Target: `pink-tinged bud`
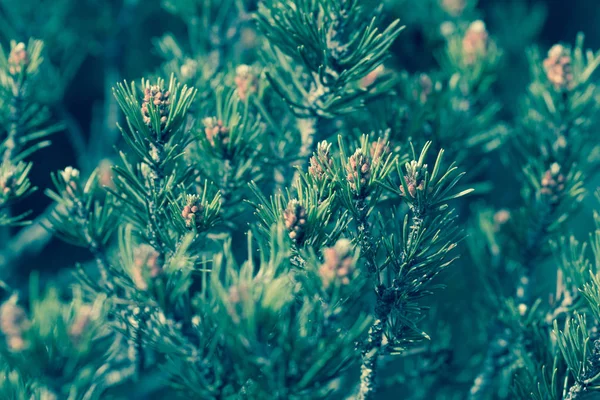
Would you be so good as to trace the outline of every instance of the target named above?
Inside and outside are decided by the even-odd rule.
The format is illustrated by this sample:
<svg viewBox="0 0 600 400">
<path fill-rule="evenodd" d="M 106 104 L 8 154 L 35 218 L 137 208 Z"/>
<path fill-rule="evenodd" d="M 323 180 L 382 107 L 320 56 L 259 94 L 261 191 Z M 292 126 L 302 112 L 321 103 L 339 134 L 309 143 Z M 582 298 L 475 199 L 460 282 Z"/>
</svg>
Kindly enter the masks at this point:
<svg viewBox="0 0 600 400">
<path fill-rule="evenodd" d="M 484 22 L 480 20 L 472 22 L 466 32 L 462 42 L 464 58 L 466 64 L 473 64 L 478 58 L 486 55 L 487 53 L 489 42 L 489 36 Z"/>
<path fill-rule="evenodd" d="M 567 90 L 572 88 L 574 83 L 574 78 L 572 70 L 572 62 L 570 49 L 566 48 L 560 44 L 556 44 L 549 50 L 547 58 L 543 62 L 543 66 L 548 80 L 552 83 L 556 90 Z"/>
</svg>

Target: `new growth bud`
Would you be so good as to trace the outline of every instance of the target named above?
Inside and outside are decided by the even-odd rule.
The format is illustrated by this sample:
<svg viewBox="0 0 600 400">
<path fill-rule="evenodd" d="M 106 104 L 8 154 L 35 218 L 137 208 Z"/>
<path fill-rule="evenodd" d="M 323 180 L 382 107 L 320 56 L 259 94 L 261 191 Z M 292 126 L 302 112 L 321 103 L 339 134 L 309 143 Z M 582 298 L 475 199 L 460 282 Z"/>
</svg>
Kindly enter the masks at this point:
<svg viewBox="0 0 600 400">
<path fill-rule="evenodd" d="M 10 74 L 14 76 L 19 74 L 25 69 L 26 69 L 30 61 L 30 58 L 26 48 L 25 44 L 21 42 L 12 48 L 8 58 L 8 66 Z"/>
<path fill-rule="evenodd" d="M 217 142 L 222 146 L 226 146 L 229 142 L 229 129 L 223 125 L 223 121 L 220 120 L 215 117 L 208 117 L 203 119 L 203 123 L 205 127 L 205 133 L 206 137 L 212 146 L 214 147 Z"/>
<path fill-rule="evenodd" d="M 304 238 L 307 214 L 306 209 L 295 199 L 289 201 L 287 208 L 284 210 L 283 214 L 285 226 L 288 231 L 290 239 L 297 243 L 301 242 Z"/>
<path fill-rule="evenodd" d="M 566 48 L 560 44 L 556 44 L 549 50 L 547 58 L 543 62 L 543 66 L 548 80 L 552 83 L 556 90 L 567 90 L 573 87 L 573 81 L 572 62 L 570 49 Z"/>
<path fill-rule="evenodd" d="M 204 218 L 205 206 L 201 202 L 200 196 L 195 195 L 186 195 L 186 204 L 183 209 L 181 215 L 185 222 L 186 227 L 189 229 L 196 228 L 196 229 L 204 227 Z"/>
<path fill-rule="evenodd" d="M 362 149 L 357 149 L 353 155 L 349 157 L 346 167 L 347 176 L 347 180 L 352 191 L 359 196 L 365 195 L 371 175 L 371 158 L 363 153 Z"/>
<path fill-rule="evenodd" d="M 14 188 L 15 182 L 15 167 L 9 163 L 5 163 L 0 170 L 0 199 L 4 198 L 4 199 L 8 198 L 11 194 Z"/>
<path fill-rule="evenodd" d="M 406 173 L 404 177 L 408 191 L 407 195 L 404 185 L 400 184 L 400 191 L 402 195 L 406 197 L 409 196 L 413 198 L 417 197 L 417 192 L 424 190 L 424 185 L 425 173 L 427 170 L 427 164 L 420 165 L 415 159 L 406 164 Z"/>
<path fill-rule="evenodd" d="M 141 290 L 148 290 L 148 282 L 152 279 L 160 275 L 162 267 L 159 263 L 159 253 L 151 246 L 147 244 L 143 244 L 134 249 L 134 261 L 131 276 L 136 287 Z"/>
<path fill-rule="evenodd" d="M 333 161 L 330 154 L 331 144 L 326 141 L 321 141 L 323 142 L 318 143 L 316 153 L 310 158 L 308 171 L 311 177 L 318 181 L 323 180 L 326 178 L 328 170 L 333 164 Z"/>
<path fill-rule="evenodd" d="M 153 85 L 144 89 L 144 98 L 142 104 L 141 110 L 144 122 L 148 127 L 152 127 L 152 119 L 150 111 L 151 107 L 155 108 L 159 118 L 161 130 L 165 128 L 168 119 L 170 102 L 170 91 L 164 91 L 159 85 Z"/>
<path fill-rule="evenodd" d="M 464 58 L 466 64 L 473 64 L 478 58 L 487 54 L 489 42 L 489 36 L 484 22 L 480 20 L 472 22 L 466 32 L 462 43 Z"/>
<path fill-rule="evenodd" d="M 561 172 L 561 168 L 559 164 L 553 163 L 550 167 L 544 174 L 541 180 L 541 194 L 547 198 L 552 205 L 558 202 L 561 194 L 565 188 L 565 177 Z"/>
<path fill-rule="evenodd" d="M 68 166 L 64 170 L 60 172 L 65 184 L 65 190 L 66 194 L 70 197 L 75 197 L 77 192 L 80 188 L 80 173 L 78 169 Z"/>
<path fill-rule="evenodd" d="M 31 324 L 24 309 L 20 306 L 16 304 L 17 299 L 14 295 L 0 307 L 0 330 L 4 336 L 8 347 L 14 351 L 22 350 L 26 345 L 24 334 L 29 328 Z"/>
<path fill-rule="evenodd" d="M 342 285 L 348 285 L 350 282 L 350 278 L 355 270 L 355 260 L 351 251 L 353 249 L 350 241 L 346 239 L 340 239 L 335 245 L 334 247 L 328 248 L 323 251 L 324 261 L 320 267 L 319 272 L 323 285 L 326 289 L 336 282 Z"/>
<path fill-rule="evenodd" d="M 457 17 L 461 15 L 465 9 L 467 4 L 467 0 L 441 0 L 441 7 L 449 14 L 453 16 Z"/>
<path fill-rule="evenodd" d="M 245 64 L 241 64 L 236 69 L 236 76 L 234 79 L 238 91 L 238 95 L 241 100 L 244 101 L 248 98 L 248 95 L 256 92 L 258 84 L 257 78 L 251 66 Z"/>
</svg>

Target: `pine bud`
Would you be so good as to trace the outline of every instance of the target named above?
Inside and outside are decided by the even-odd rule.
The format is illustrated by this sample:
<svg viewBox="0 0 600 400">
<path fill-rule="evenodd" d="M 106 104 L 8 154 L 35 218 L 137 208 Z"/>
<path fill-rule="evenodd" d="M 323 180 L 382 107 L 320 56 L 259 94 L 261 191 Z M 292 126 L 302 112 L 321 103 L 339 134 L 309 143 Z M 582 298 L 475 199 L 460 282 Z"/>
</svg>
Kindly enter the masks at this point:
<svg viewBox="0 0 600 400">
<path fill-rule="evenodd" d="M 30 61 L 30 58 L 26 48 L 25 44 L 21 42 L 12 48 L 8 58 L 8 65 L 10 74 L 14 76 L 20 74 L 28 65 Z"/>
<path fill-rule="evenodd" d="M 557 203 L 561 194 L 565 188 L 565 178 L 561 171 L 560 165 L 557 163 L 553 163 L 550 167 L 544 174 L 541 180 L 541 194 L 547 197 L 551 204 Z"/>
<path fill-rule="evenodd" d="M 333 165 L 333 161 L 330 154 L 331 144 L 326 141 L 323 141 L 317 144 L 317 152 L 310 158 L 308 172 L 315 180 L 319 181 L 324 180 L 327 176 L 328 171 L 324 169 L 329 169 Z"/>
<path fill-rule="evenodd" d="M 556 44 L 549 50 L 547 58 L 542 62 L 548 79 L 554 86 L 558 90 L 566 90 L 572 88 L 573 82 L 572 62 L 570 49 L 566 48 L 560 44 Z"/>
<path fill-rule="evenodd" d="M 188 58 L 187 58 L 180 68 L 180 71 L 182 80 L 187 81 L 193 78 L 197 74 L 198 66 L 198 62 L 192 59 Z"/>
<path fill-rule="evenodd" d="M 383 64 L 380 64 L 379 66 L 374 69 L 362 78 L 359 83 L 362 88 L 366 89 L 373 85 L 381 75 L 383 75 L 385 68 Z"/>
<path fill-rule="evenodd" d="M 74 320 L 70 327 L 69 332 L 70 337 L 73 342 L 77 344 L 86 331 L 90 324 L 95 318 L 93 311 L 93 308 L 89 305 L 83 305 L 78 309 Z"/>
<path fill-rule="evenodd" d="M 413 91 L 413 97 L 417 100 L 422 104 L 426 103 L 430 95 L 433 91 L 433 82 L 429 75 L 423 73 L 419 75 Z"/>
<path fill-rule="evenodd" d="M 237 87 L 238 93 L 239 98 L 243 101 L 247 99 L 249 95 L 256 92 L 258 84 L 258 81 L 256 75 L 253 70 L 252 67 L 245 64 L 241 64 L 236 69 L 236 76 L 234 80 Z"/>
<path fill-rule="evenodd" d="M 466 64 L 472 64 L 476 61 L 478 57 L 485 56 L 487 53 L 489 42 L 489 36 L 484 22 L 480 20 L 472 22 L 466 32 L 462 43 L 464 58 Z"/>
<path fill-rule="evenodd" d="M 132 272 L 132 279 L 136 287 L 141 290 L 147 290 L 149 280 L 158 277 L 162 271 L 162 267 L 159 263 L 159 253 L 151 246 L 147 244 L 143 244 L 134 249 L 134 260 Z"/>
<path fill-rule="evenodd" d="M 196 195 L 186 195 L 186 203 L 182 211 L 181 215 L 185 222 L 186 227 L 189 229 L 196 228 L 194 229 L 199 229 L 204 227 L 205 207 L 202 203 L 200 197 Z"/>
<path fill-rule="evenodd" d="M 385 140 L 380 138 L 376 141 L 370 143 L 370 151 L 371 161 L 373 165 L 377 165 L 390 153 L 390 149 L 388 144 Z"/>
<path fill-rule="evenodd" d="M 226 146 L 229 142 L 229 128 L 225 127 L 222 121 L 217 119 L 216 117 L 208 117 L 203 119 L 203 123 L 205 127 L 205 133 L 206 137 L 212 146 L 214 147 L 217 142 L 222 146 Z"/>
<path fill-rule="evenodd" d="M 289 203 L 283 214 L 285 226 L 289 233 L 289 238 L 298 243 L 301 242 L 304 236 L 305 232 L 307 213 L 306 209 L 295 199 L 289 201 Z"/>
<path fill-rule="evenodd" d="M 467 4 L 467 0 L 442 0 L 441 3 L 442 8 L 449 14 L 455 17 L 457 17 L 461 15 L 465 9 Z"/>
<path fill-rule="evenodd" d="M 350 186 L 351 190 L 360 196 L 365 195 L 366 193 L 367 186 L 371 177 L 371 159 L 363 153 L 361 149 L 357 149 L 353 155 L 349 157 L 346 167 L 347 176 L 347 180 Z"/>
<path fill-rule="evenodd" d="M 493 217 L 496 227 L 499 227 L 505 224 L 510 220 L 511 216 L 511 212 L 505 209 L 501 209 L 496 212 Z"/>
<path fill-rule="evenodd" d="M 333 247 L 323 250 L 324 262 L 319 268 L 319 272 L 323 285 L 327 290 L 335 281 L 342 285 L 348 285 L 350 282 L 350 278 L 355 270 L 354 258 L 351 252 L 352 248 L 351 242 L 346 239 L 340 239 Z"/>
<path fill-rule="evenodd" d="M 407 194 L 403 184 L 400 185 L 400 189 L 401 195 L 405 197 L 409 196 L 415 198 L 418 191 L 422 191 L 424 188 L 424 183 L 425 173 L 427 169 L 427 164 L 421 165 L 415 160 L 413 160 L 409 163 L 407 163 L 406 167 L 407 173 L 403 176 L 408 190 L 408 194 Z"/>
<path fill-rule="evenodd" d="M 78 169 L 68 166 L 62 172 L 61 170 L 61 175 L 64 181 L 65 185 L 65 190 L 66 194 L 70 197 L 75 197 L 77 192 L 80 188 L 80 173 Z"/>
<path fill-rule="evenodd" d="M 170 95 L 169 91 L 164 91 L 159 85 L 152 85 L 152 86 L 145 88 L 141 110 L 144 122 L 148 127 L 152 127 L 152 121 L 150 113 L 150 108 L 153 107 L 157 110 L 161 125 L 161 131 L 166 125 L 169 113 L 170 99 Z"/>
<path fill-rule="evenodd" d="M 114 189 L 115 187 L 113 179 L 113 169 L 112 171 L 113 164 L 111 160 L 107 159 L 103 159 L 100 163 L 98 167 L 98 181 L 101 187 L 104 187 Z"/>
<path fill-rule="evenodd" d="M 17 299 L 16 297 L 12 297 L 0 307 L 0 330 L 6 339 L 6 342 L 9 348 L 16 351 L 21 350 L 25 347 L 25 341 L 23 337 L 24 333 L 28 330 L 31 324 L 24 309 L 16 304 Z"/>
<path fill-rule="evenodd" d="M 14 188 L 15 182 L 14 173 L 15 175 L 15 167 L 11 164 L 5 163 L 0 170 L 0 198 L 5 198 L 5 199 L 9 197 Z"/>
</svg>

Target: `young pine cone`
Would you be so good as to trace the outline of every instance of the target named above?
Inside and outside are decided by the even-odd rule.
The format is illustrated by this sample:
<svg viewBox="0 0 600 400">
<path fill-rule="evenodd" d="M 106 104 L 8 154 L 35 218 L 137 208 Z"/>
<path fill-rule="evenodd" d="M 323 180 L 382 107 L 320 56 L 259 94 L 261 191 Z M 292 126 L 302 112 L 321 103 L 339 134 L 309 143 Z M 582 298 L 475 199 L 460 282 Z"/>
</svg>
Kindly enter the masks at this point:
<svg viewBox="0 0 600 400">
<path fill-rule="evenodd" d="M 359 195 L 364 195 L 371 176 L 371 160 L 369 156 L 364 155 L 361 149 L 357 149 L 353 155 L 349 157 L 346 167 L 347 177 L 348 182 L 352 191 Z"/>
<path fill-rule="evenodd" d="M 134 249 L 134 261 L 132 273 L 132 279 L 136 287 L 141 290 L 148 290 L 148 283 L 149 279 L 155 278 L 161 274 L 162 267 L 159 263 L 159 253 L 151 246 L 147 244 L 143 244 Z"/>
<path fill-rule="evenodd" d="M 229 128 L 225 127 L 222 121 L 217 119 L 216 117 L 208 117 L 203 119 L 203 121 L 205 128 L 205 133 L 206 137 L 212 146 L 214 147 L 216 142 L 222 146 L 226 146 L 229 142 Z"/>
<path fill-rule="evenodd" d="M 144 122 L 148 127 L 152 126 L 150 111 L 151 104 L 155 107 L 159 116 L 162 130 L 166 125 L 169 113 L 170 99 L 170 91 L 164 91 L 159 85 L 153 85 L 144 89 L 144 98 L 142 104 L 141 110 Z"/>
<path fill-rule="evenodd" d="M 307 212 L 305 208 L 295 199 L 289 202 L 287 207 L 283 212 L 285 226 L 289 233 L 289 237 L 295 242 L 301 242 L 304 237 L 306 224 Z"/>
<path fill-rule="evenodd" d="M 347 239 L 341 239 L 333 247 L 325 249 L 323 253 L 324 259 L 324 263 L 319 267 L 319 272 L 323 285 L 326 289 L 330 287 L 332 283 L 336 281 L 343 285 L 348 285 L 350 282 L 350 276 L 354 273 L 355 269 L 354 259 L 351 253 L 352 245 Z"/>
<path fill-rule="evenodd" d="M 560 165 L 556 163 L 553 163 L 550 168 L 544 174 L 541 181 L 541 194 L 547 197 L 552 204 L 557 203 L 560 197 L 560 194 L 564 191 L 565 187 L 565 179 L 564 175 L 560 172 Z"/>
<path fill-rule="evenodd" d="M 18 75 L 26 68 L 30 61 L 28 52 L 27 52 L 25 44 L 21 42 L 14 47 L 12 49 L 9 55 L 8 60 L 9 71 L 11 75 Z"/>
<path fill-rule="evenodd" d="M 473 64 L 479 56 L 485 56 L 487 52 L 489 43 L 489 36 L 484 22 L 480 20 L 472 22 L 466 32 L 462 42 L 463 52 L 466 64 Z"/>
<path fill-rule="evenodd" d="M 543 62 L 544 69 L 548 80 L 552 83 L 556 90 L 563 90 L 570 89 L 573 85 L 572 61 L 571 57 L 570 50 L 559 44 L 556 44 L 549 50 L 547 58 Z"/>
</svg>

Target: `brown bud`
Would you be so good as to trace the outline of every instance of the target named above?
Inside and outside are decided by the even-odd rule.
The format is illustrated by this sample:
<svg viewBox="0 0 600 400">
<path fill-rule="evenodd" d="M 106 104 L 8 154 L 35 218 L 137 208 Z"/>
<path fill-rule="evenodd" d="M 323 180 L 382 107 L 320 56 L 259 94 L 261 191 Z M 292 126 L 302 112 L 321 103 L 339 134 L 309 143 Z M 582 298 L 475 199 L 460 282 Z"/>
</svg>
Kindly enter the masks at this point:
<svg viewBox="0 0 600 400">
<path fill-rule="evenodd" d="M 462 43 L 464 58 L 466 64 L 473 64 L 478 57 L 485 56 L 487 52 L 489 43 L 489 36 L 484 22 L 480 20 L 472 22 L 466 32 Z"/>
<path fill-rule="evenodd" d="M 138 289 L 143 290 L 147 290 L 149 281 L 154 278 L 158 277 L 162 271 L 162 267 L 159 263 L 159 253 L 151 246 L 147 244 L 143 244 L 134 249 L 134 259 L 133 268 L 131 273 L 133 282 Z"/>
<path fill-rule="evenodd" d="M 12 48 L 8 58 L 9 71 L 11 75 L 17 75 L 21 73 L 23 69 L 27 67 L 30 61 L 29 55 L 27 51 L 24 43 L 19 43 Z"/>
<path fill-rule="evenodd" d="M 209 117 L 202 119 L 205 127 L 205 133 L 206 137 L 210 143 L 214 147 L 218 143 L 222 146 L 226 146 L 229 142 L 229 128 L 225 127 L 222 121 L 217 119 L 216 117 Z"/>
<path fill-rule="evenodd" d="M 247 65 L 243 64 L 236 67 L 236 76 L 234 80 L 237 87 L 238 93 L 239 98 L 243 101 L 247 99 L 249 94 L 256 92 L 258 84 L 257 78 L 251 67 Z"/>
<path fill-rule="evenodd" d="M 365 195 L 367 190 L 367 186 L 371 177 L 371 161 L 370 156 L 364 155 L 361 149 L 357 149 L 355 153 L 351 156 L 349 158 L 346 166 L 347 180 L 352 191 L 359 196 Z"/>
<path fill-rule="evenodd" d="M 350 282 L 350 278 L 355 270 L 355 264 L 351 252 L 352 247 L 351 242 L 345 239 L 340 239 L 334 247 L 328 248 L 323 251 L 324 261 L 318 270 L 324 287 L 327 289 L 335 282 L 342 285 L 348 285 Z"/>
<path fill-rule="evenodd" d="M 543 62 L 544 69 L 548 80 L 552 83 L 556 90 L 567 90 L 572 88 L 574 79 L 572 68 L 572 62 L 570 49 L 566 48 L 560 44 L 556 44 L 549 50 L 547 58 Z"/>
<path fill-rule="evenodd" d="M 304 237 L 307 218 L 307 211 L 295 198 L 289 202 L 283 213 L 284 221 L 286 229 L 288 230 L 290 239 L 296 242 L 301 242 Z"/>
<path fill-rule="evenodd" d="M 165 128 L 168 118 L 170 107 L 170 91 L 164 91 L 159 85 L 154 85 L 145 88 L 143 101 L 142 103 L 141 110 L 144 122 L 148 127 L 152 127 L 152 118 L 150 114 L 150 104 L 152 104 L 157 111 L 161 125 L 161 130 Z"/>
<path fill-rule="evenodd" d="M 546 170 L 541 179 L 541 188 L 540 193 L 547 198 L 550 203 L 553 204 L 558 202 L 561 194 L 565 189 L 565 176 L 561 173 L 561 169 L 559 164 L 553 163 L 547 171 Z"/>
</svg>

